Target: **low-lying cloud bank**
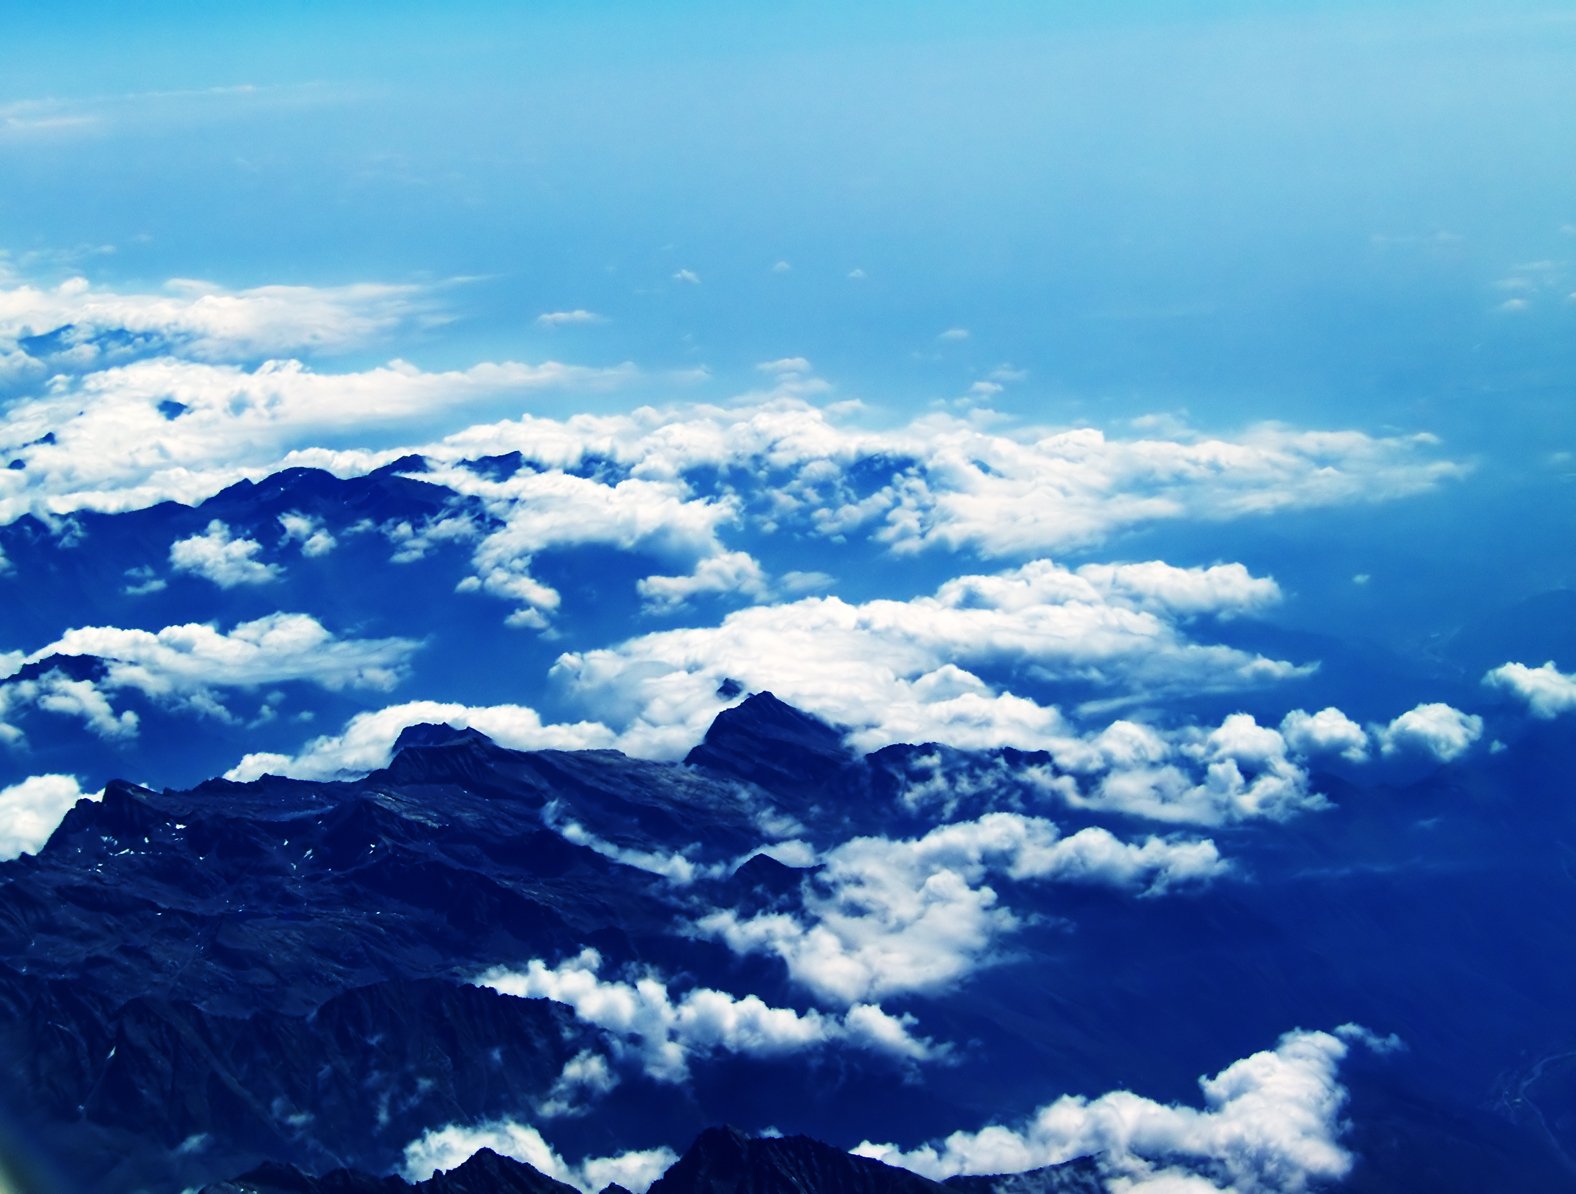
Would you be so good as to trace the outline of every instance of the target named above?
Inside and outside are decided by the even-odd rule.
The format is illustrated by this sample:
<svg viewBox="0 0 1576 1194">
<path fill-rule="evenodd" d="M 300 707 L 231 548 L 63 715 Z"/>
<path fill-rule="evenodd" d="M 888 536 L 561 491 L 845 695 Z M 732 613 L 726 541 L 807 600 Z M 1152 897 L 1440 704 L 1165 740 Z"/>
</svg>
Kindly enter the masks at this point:
<svg viewBox="0 0 1576 1194">
<path fill-rule="evenodd" d="M 885 1054 L 902 1061 L 922 1061 L 944 1050 L 910 1032 L 911 1019 L 889 1015 L 874 1003 L 855 1003 L 841 1015 L 770 1006 L 753 994 L 740 997 L 709 988 L 694 988 L 675 998 L 662 978 L 650 971 L 625 980 L 601 978 L 601 955 L 589 948 L 555 967 L 535 958 L 522 969 L 495 968 L 477 977 L 475 983 L 511 996 L 549 999 L 571 1006 L 577 1018 L 607 1031 L 615 1050 L 633 1056 L 651 1078 L 676 1084 L 688 1078 L 692 1058 L 713 1053 L 777 1056 L 838 1043 Z"/>
<path fill-rule="evenodd" d="M 448 1125 L 428 1132 L 405 1147 L 402 1172 L 410 1182 L 424 1181 L 436 1172 L 456 1168 L 483 1148 L 522 1161 L 550 1177 L 592 1194 L 615 1183 L 636 1194 L 642 1194 L 678 1157 L 672 1150 L 664 1147 L 584 1159 L 577 1163 L 567 1162 L 548 1144 L 537 1128 L 507 1119 L 471 1125 Z"/>
<path fill-rule="evenodd" d="M 107 739 L 136 737 L 140 722 L 135 711 L 114 709 L 114 696 L 133 691 L 157 704 L 227 721 L 235 719 L 221 696 L 226 690 L 251 690 L 287 682 L 305 682 L 333 691 L 352 689 L 387 691 L 400 681 L 419 642 L 403 638 L 363 639 L 339 637 L 307 613 L 279 613 L 239 624 L 227 631 L 202 623 L 169 626 L 156 631 L 103 626 L 73 628 L 53 642 L 30 653 L 5 657 L 5 675 L 0 675 L 0 743 L 22 740 L 14 718 L 30 710 L 77 717 L 92 733 Z M 66 670 L 75 656 L 96 662 L 97 677 L 73 676 Z M 25 678 L 18 674 L 29 664 L 39 666 Z"/>
<path fill-rule="evenodd" d="M 1381 1038 L 1348 1024 L 1331 1032 L 1299 1030 L 1285 1034 L 1275 1047 L 1236 1062 L 1212 1077 L 1201 1078 L 1202 1107 L 1163 1104 L 1123 1090 L 1092 1098 L 1066 1095 L 1040 1108 L 1024 1121 L 956 1132 L 939 1143 L 906 1150 L 892 1144 L 863 1143 L 853 1151 L 939 1179 L 958 1174 L 1014 1173 L 1087 1156 L 1098 1157 L 1112 1191 L 1196 1192 L 1229 1191 L 1239 1194 L 1285 1194 L 1346 1177 L 1354 1160 L 1340 1142 L 1347 1091 L 1339 1081 L 1339 1065 L 1356 1041 L 1382 1051 L 1399 1046 L 1393 1038 Z"/>
<path fill-rule="evenodd" d="M 1149 895 L 1212 881 L 1227 869 L 1214 843 L 1207 839 L 1168 840 L 1150 836 L 1139 842 L 1124 842 L 1103 828 L 1086 828 L 1064 838 L 1055 824 L 1042 818 L 998 811 L 974 820 L 943 825 L 914 840 L 857 837 L 823 854 L 819 873 L 804 886 L 803 911 L 742 917 L 724 908 L 696 921 L 697 932 L 720 939 L 737 953 L 773 955 L 783 961 L 791 978 L 825 1001 L 845 1005 L 886 995 L 934 991 L 955 985 L 990 960 L 993 944 L 1020 923 L 988 881 L 1088 883 Z"/>
</svg>

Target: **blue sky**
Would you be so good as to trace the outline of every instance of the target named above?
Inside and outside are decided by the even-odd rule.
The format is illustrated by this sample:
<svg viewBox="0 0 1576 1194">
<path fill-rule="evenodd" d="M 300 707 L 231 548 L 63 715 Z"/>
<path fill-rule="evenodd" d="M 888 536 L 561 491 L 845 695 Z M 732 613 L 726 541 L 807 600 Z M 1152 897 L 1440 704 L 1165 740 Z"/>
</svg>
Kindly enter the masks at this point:
<svg viewBox="0 0 1576 1194">
<path fill-rule="evenodd" d="M 1521 264 L 1557 258 L 1569 248 L 1570 188 L 1561 115 L 1576 98 L 1567 66 L 1575 29 L 1554 9 L 1522 6 L 1484 14 L 1452 6 L 1140 6 L 1115 19 L 1086 6 L 981 5 L 963 14 L 879 4 L 852 16 L 815 4 L 748 16 L 726 6 L 470 6 L 433 10 L 415 6 L 231 7 L 198 20 L 182 5 L 134 15 L 68 6 L 15 30 L 5 50 L 4 219 L 12 252 L 114 245 L 113 274 L 151 284 L 177 274 L 229 283 L 481 276 L 446 335 L 399 348 L 423 364 L 564 347 L 529 326 L 537 311 L 589 307 L 611 317 L 576 355 L 739 370 L 759 359 L 803 353 L 865 396 L 903 406 L 966 389 L 972 371 L 1006 362 L 1034 371 L 1033 406 L 1083 414 L 1189 407 L 1225 421 L 1256 403 L 1299 419 L 1359 404 L 1385 418 L 1460 417 L 1439 391 L 1569 366 L 1568 338 L 1521 336 L 1495 315 L 1495 284 Z M 930 341 L 951 326 L 972 331 L 968 352 L 934 354 Z M 690 293 L 668 284 L 681 268 L 703 279 Z"/>
</svg>

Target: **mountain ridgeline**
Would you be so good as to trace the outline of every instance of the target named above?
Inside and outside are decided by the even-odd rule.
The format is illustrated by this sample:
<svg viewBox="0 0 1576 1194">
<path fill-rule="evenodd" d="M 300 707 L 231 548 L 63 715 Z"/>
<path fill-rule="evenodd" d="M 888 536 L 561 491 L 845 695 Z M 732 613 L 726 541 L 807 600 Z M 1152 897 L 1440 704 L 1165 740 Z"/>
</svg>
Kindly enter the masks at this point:
<svg viewBox="0 0 1576 1194">
<path fill-rule="evenodd" d="M 42 851 L 0 865 L 0 1055 L 7 1061 L 9 1135 L 47 1190 L 379 1194 L 569 1190 L 559 1179 L 486 1149 L 425 1180 L 406 1181 L 410 1143 L 445 1126 L 536 1123 L 570 1159 L 685 1145 L 652 1194 L 751 1192 L 1057 1194 L 1105 1188 L 1098 1156 L 1020 1174 L 935 1180 L 844 1151 L 865 1139 L 915 1144 L 1023 1116 L 1059 1095 L 1129 1088 L 1161 1100 L 1197 1101 L 1196 1079 L 1273 1042 L 1287 1027 L 1359 1021 L 1382 1029 L 1395 999 L 1410 1000 L 1410 1021 L 1450 1038 L 1470 1000 L 1504 998 L 1468 960 L 1486 950 L 1515 951 L 1556 927 L 1569 878 L 1529 868 L 1548 903 L 1515 919 L 1461 868 L 1383 875 L 1378 863 L 1409 850 L 1417 818 L 1407 793 L 1328 788 L 1362 815 L 1326 816 L 1263 840 L 1245 831 L 1217 836 L 1234 850 L 1235 875 L 1207 890 L 1153 901 L 1092 887 L 998 884 L 1020 919 L 1011 946 L 969 979 L 888 1004 L 944 1050 L 924 1064 L 857 1050 L 696 1053 L 682 1082 L 642 1065 L 639 1041 L 550 998 L 506 994 L 477 982 L 487 971 L 559 963 L 594 948 L 604 977 L 663 976 L 672 987 L 752 994 L 774 1008 L 815 1009 L 778 958 L 736 953 L 693 926 L 720 908 L 745 916 L 801 912 L 815 897 L 818 870 L 760 855 L 765 825 L 823 851 L 856 838 L 918 838 L 936 822 L 904 796 L 916 781 L 968 759 L 1006 776 L 988 793 L 959 783 L 950 816 L 1029 805 L 1009 776 L 1046 758 L 1011 752 L 969 757 L 931 744 L 853 755 L 837 731 L 763 693 L 727 709 L 684 763 L 639 761 L 611 751 L 512 751 L 471 730 L 422 725 L 403 732 L 388 767 L 347 781 L 211 781 L 181 792 L 117 783 L 71 810 Z M 1513 1174 L 1516 1189 L 1558 1188 L 1564 1118 L 1576 1107 L 1558 1051 L 1560 986 L 1552 973 L 1521 986 L 1523 1053 L 1537 1073 L 1505 1074 L 1506 1041 L 1463 1042 L 1446 1058 L 1422 1039 L 1408 1054 L 1353 1062 L 1347 1080 L 1354 1189 L 1475 1189 Z M 617 1072 L 569 1107 L 562 1077 L 587 1056 Z M 1134 824 L 1086 810 L 1039 807 L 1063 827 Z M 1507 1084 L 1522 1092 L 1491 1117 L 1476 1111 Z M 1446 924 L 1449 908 L 1464 905 L 1490 921 Z M 1353 872 L 1331 883 L 1330 860 L 1356 858 Z M 1352 964 L 1329 966 L 1338 941 Z M 1436 946 L 1449 933 L 1461 956 Z"/>
</svg>

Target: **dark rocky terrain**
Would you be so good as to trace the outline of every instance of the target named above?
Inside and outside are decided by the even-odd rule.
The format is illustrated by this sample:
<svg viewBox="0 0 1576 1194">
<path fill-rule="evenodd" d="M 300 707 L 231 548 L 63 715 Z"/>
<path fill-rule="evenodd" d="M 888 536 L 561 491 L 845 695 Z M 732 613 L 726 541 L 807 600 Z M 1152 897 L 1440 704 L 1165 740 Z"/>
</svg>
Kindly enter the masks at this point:
<svg viewBox="0 0 1576 1194">
<path fill-rule="evenodd" d="M 725 712 L 686 763 L 648 763 L 613 752 L 510 752 L 473 731 L 427 726 L 407 730 L 389 767 L 343 782 L 211 781 L 181 792 L 118 784 L 72 810 L 41 853 L 0 865 L 0 1034 L 13 1136 L 63 1190 L 400 1191 L 404 1147 L 436 1126 L 531 1116 L 570 1059 L 600 1038 L 564 1004 L 509 996 L 472 984 L 481 971 L 595 948 L 606 962 L 803 1009 L 805 1000 L 774 959 L 737 956 L 686 928 L 708 910 L 795 908 L 815 874 L 757 855 L 764 820 L 798 824 L 822 848 L 862 833 L 915 837 L 931 825 L 898 797 L 922 755 L 961 775 L 993 759 L 929 747 L 893 747 L 863 759 L 846 752 L 836 731 L 762 693 Z M 1234 877 L 1203 893 L 1149 901 L 1093 888 L 1002 886 L 1032 917 L 999 964 L 960 990 L 914 1003 L 920 1032 L 956 1044 L 951 1061 L 921 1073 L 886 1057 L 834 1051 L 788 1060 L 715 1054 L 680 1085 L 655 1081 L 631 1064 L 592 1113 L 554 1120 L 555 1145 L 574 1157 L 695 1141 L 656 1191 L 923 1191 L 938 1183 L 842 1152 L 864 1138 L 915 1143 L 1030 1109 L 1065 1091 L 1137 1090 L 1155 1099 L 1196 1102 L 1195 1078 L 1270 1044 L 1286 1028 L 1358 1021 L 1386 1031 L 1399 1006 L 1409 1027 L 1406 1053 L 1354 1058 L 1347 1072 L 1354 1190 L 1439 1189 L 1561 1189 L 1572 1120 L 1565 969 L 1542 945 L 1568 929 L 1572 814 L 1532 788 L 1527 817 L 1504 817 L 1504 757 L 1412 789 L 1361 788 L 1323 777 L 1340 810 L 1262 831 L 1216 830 L 1237 863 Z M 414 1188 L 438 1192 L 564 1188 L 522 1164 L 487 1153 Z M 953 1179 L 946 1188 L 1009 1194 L 1100 1189 L 1098 1164 L 1087 1159 L 1031 1175 Z M 1571 745 L 1553 729 L 1530 734 L 1509 753 L 1526 774 L 1569 768 Z M 697 876 L 684 884 L 616 860 L 620 851 L 682 852 Z M 801 1133 L 776 1139 L 705 1128 L 724 1122 Z M 1509 891 L 1493 877 L 1507 858 L 1520 858 L 1522 889 Z M 1472 1007 L 1518 1008 L 1474 1035 Z M 986 798 L 960 788 L 957 816 L 978 815 Z M 995 808 L 1028 799 L 1004 785 L 988 796 Z M 1060 810 L 1066 830 L 1101 818 Z"/>
</svg>

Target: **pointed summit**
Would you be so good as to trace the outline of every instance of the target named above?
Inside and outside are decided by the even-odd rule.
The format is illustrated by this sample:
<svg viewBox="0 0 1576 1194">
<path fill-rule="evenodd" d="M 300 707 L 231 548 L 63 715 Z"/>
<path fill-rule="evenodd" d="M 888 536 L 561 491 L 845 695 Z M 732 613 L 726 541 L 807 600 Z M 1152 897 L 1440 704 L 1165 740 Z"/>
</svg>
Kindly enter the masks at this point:
<svg viewBox="0 0 1576 1194">
<path fill-rule="evenodd" d="M 702 1132 L 689 1149 L 650 1189 L 649 1194 L 802 1194 L 811 1190 L 819 1194 L 934 1194 L 947 1189 L 939 1183 L 868 1157 L 856 1156 L 804 1136 L 751 1138 L 730 1127 L 717 1127 Z"/>
<path fill-rule="evenodd" d="M 749 781 L 776 793 L 793 793 L 821 790 L 844 783 L 856 760 L 838 729 L 778 699 L 771 692 L 760 692 L 717 715 L 703 741 L 688 754 L 685 763 Z"/>
</svg>

